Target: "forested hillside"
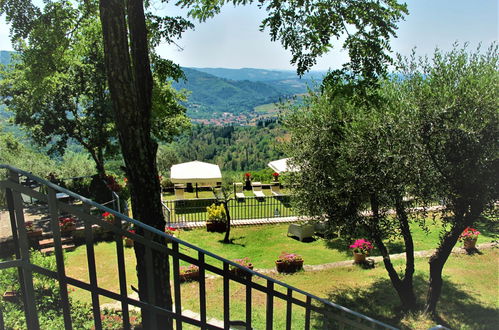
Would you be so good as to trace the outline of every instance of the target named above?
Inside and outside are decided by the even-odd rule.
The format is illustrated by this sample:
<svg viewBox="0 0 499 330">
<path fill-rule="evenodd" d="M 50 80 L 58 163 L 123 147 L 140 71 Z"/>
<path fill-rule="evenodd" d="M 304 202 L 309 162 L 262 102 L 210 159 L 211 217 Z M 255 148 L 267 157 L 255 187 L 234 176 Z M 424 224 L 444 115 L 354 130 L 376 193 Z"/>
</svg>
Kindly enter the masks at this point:
<svg viewBox="0 0 499 330">
<path fill-rule="evenodd" d="M 179 162 L 197 160 L 215 163 L 221 166 L 222 170 L 233 171 L 246 171 L 263 169 L 267 167 L 267 163 L 275 159 L 283 158 L 283 154 L 278 147 L 279 143 L 285 136 L 285 132 L 279 125 L 274 122 L 267 122 L 265 125 L 261 122 L 259 126 L 253 127 L 229 126 L 219 127 L 200 125 L 193 126 L 191 131 L 179 137 L 172 147 L 178 157 Z"/>
<path fill-rule="evenodd" d="M 173 84 L 176 89 L 186 89 L 190 91 L 186 104 L 189 117 L 197 119 L 218 116 L 222 113 L 230 113 L 235 115 L 252 112 L 254 107 L 263 104 L 277 102 L 282 98 L 304 91 L 304 87 L 301 87 L 281 85 L 277 87 L 264 83 L 245 80 L 241 81 L 230 80 L 217 77 L 210 74 L 187 68 L 183 68 L 187 80 L 182 80 Z"/>
</svg>

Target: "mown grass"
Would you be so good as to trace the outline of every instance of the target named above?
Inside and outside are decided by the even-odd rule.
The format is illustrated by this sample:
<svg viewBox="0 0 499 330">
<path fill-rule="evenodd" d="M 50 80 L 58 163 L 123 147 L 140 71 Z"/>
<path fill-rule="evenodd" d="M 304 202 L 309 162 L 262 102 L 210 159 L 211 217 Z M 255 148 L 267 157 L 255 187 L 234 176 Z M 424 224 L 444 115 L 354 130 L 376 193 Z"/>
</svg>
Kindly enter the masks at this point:
<svg viewBox="0 0 499 330">
<path fill-rule="evenodd" d="M 303 256 L 306 265 L 316 265 L 351 259 L 351 253 L 348 247 L 351 242 L 341 238 L 337 238 L 330 240 L 317 237 L 316 239 L 303 242 L 287 236 L 287 224 L 255 226 L 245 227 L 234 227 L 231 231 L 231 244 L 224 244 L 222 241 L 224 234 L 206 232 L 205 229 L 183 230 L 176 234 L 179 238 L 230 260 L 246 257 L 250 258 L 256 269 L 267 269 L 274 268 L 274 261 L 281 252 L 297 253 Z M 115 242 L 103 242 L 94 246 L 96 259 L 97 271 L 100 286 L 115 292 L 119 291 Z M 75 251 L 67 253 L 67 275 L 83 280 L 88 281 L 88 271 L 86 250 L 85 246 L 80 246 Z M 414 224 L 412 228 L 416 250 L 425 250 L 435 248 L 438 241 L 438 226 L 434 224 L 429 225 L 430 233 L 426 233 L 418 226 Z M 132 285 L 137 287 L 135 272 L 135 258 L 133 249 L 125 249 L 125 258 L 128 289 Z M 479 243 L 484 243 L 492 240 L 497 236 L 492 232 L 481 229 L 483 234 L 480 236 Z M 391 253 L 402 252 L 400 242 L 395 241 L 389 244 Z M 74 294 L 79 299 L 89 302 L 91 297 L 78 289 Z M 197 253 L 192 250 L 181 247 L 181 252 L 196 257 Z M 112 301 L 104 297 L 101 302 L 106 303 Z M 207 262 L 215 263 L 212 259 L 207 256 Z M 371 255 L 378 255 L 375 249 Z M 221 266 L 220 262 L 216 265 Z"/>
<path fill-rule="evenodd" d="M 274 275 L 276 279 L 374 318 L 398 327 L 416 329 L 427 329 L 438 323 L 454 329 L 496 329 L 499 314 L 498 293 L 498 249 L 484 251 L 480 254 L 472 255 L 451 255 L 444 269 L 444 287 L 438 309 L 440 319 L 432 320 L 422 315 L 404 316 L 399 307 L 399 300 L 387 277 L 384 267 L 378 264 L 374 269 L 363 269 L 359 267 L 345 267 L 313 272 L 302 272 L 292 275 Z M 222 279 L 209 280 L 210 292 L 207 297 L 207 309 L 211 316 L 219 319 L 223 319 L 223 311 L 218 294 L 221 293 Z M 424 303 L 427 287 L 428 267 L 426 258 L 420 258 L 416 261 L 415 288 L 420 304 Z M 244 319 L 244 290 L 234 284 L 231 288 L 231 319 Z M 184 308 L 199 312 L 197 283 L 191 283 L 183 286 Z M 254 328 L 259 329 L 264 328 L 265 296 L 255 293 L 253 305 L 254 315 L 252 319 Z M 275 307 L 274 327 L 281 330 L 285 311 L 285 304 L 278 303 Z M 293 328 L 303 328 L 302 311 L 297 308 Z M 316 316 L 313 322 L 313 328 L 322 328 L 321 319 Z M 400 271 L 403 267 L 403 261 L 399 260 L 394 263 Z M 261 285 L 263 281 L 257 280 Z"/>
</svg>

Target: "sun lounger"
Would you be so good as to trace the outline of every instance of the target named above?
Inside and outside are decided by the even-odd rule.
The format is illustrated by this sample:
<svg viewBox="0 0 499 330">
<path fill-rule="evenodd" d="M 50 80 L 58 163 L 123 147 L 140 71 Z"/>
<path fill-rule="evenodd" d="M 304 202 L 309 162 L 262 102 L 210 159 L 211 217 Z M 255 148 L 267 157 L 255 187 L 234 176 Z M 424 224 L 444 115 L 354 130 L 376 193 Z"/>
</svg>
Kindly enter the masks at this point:
<svg viewBox="0 0 499 330">
<path fill-rule="evenodd" d="M 274 184 L 276 185 L 271 185 L 271 191 L 274 196 L 283 196 L 283 194 L 281 193 L 279 184 Z"/>
<path fill-rule="evenodd" d="M 261 198 L 265 197 L 265 195 L 262 190 L 262 184 L 259 182 L 253 182 L 252 184 L 252 188 L 253 194 L 257 197 Z"/>
<path fill-rule="evenodd" d="M 234 183 L 234 191 L 236 198 L 240 199 L 245 198 L 245 196 L 243 192 L 243 183 L 237 182 L 239 183 Z"/>
</svg>

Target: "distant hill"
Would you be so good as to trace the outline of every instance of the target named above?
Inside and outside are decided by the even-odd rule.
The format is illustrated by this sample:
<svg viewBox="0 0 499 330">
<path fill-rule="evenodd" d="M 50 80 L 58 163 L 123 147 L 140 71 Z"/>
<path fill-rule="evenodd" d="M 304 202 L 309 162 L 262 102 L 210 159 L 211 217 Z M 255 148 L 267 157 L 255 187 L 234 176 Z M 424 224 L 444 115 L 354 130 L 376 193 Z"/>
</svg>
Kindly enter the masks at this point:
<svg viewBox="0 0 499 330">
<path fill-rule="evenodd" d="M 14 52 L 10 51 L 0 51 L 0 64 L 3 65 L 7 65 L 10 63 L 11 59 L 11 57 Z"/>
<path fill-rule="evenodd" d="M 307 87 L 291 82 L 271 83 L 267 83 L 245 80 L 236 81 L 222 78 L 190 68 L 183 68 L 186 77 L 186 81 L 181 81 L 172 85 L 178 89 L 184 88 L 191 91 L 187 104 L 188 110 L 188 115 L 192 118 L 208 118 L 217 113 L 225 113 L 240 114 L 252 112 L 254 107 L 260 105 L 279 101 L 281 99 L 305 91 Z"/>
<path fill-rule="evenodd" d="M 216 76 L 221 78 L 233 80 L 243 80 L 267 82 L 286 80 L 300 80 L 304 81 L 317 80 L 322 80 L 322 78 L 326 73 L 326 71 L 312 71 L 307 73 L 301 78 L 297 76 L 296 71 L 290 70 L 273 70 L 250 68 L 233 69 L 223 68 L 189 68 Z"/>
<path fill-rule="evenodd" d="M 173 83 L 175 88 L 180 89 L 184 88 L 191 92 L 185 105 L 188 109 L 187 115 L 194 119 L 202 119 L 217 118 L 223 113 L 232 114 L 227 121 L 232 122 L 247 122 L 246 117 L 255 116 L 253 109 L 257 106 L 277 102 L 288 97 L 306 92 L 308 87 L 312 85 L 312 79 L 319 83 L 324 72 L 315 71 L 307 74 L 301 80 L 294 71 L 255 69 L 250 68 L 240 69 L 210 68 L 183 68 L 187 80 Z M 5 65 L 10 63 L 13 52 L 9 51 L 0 51 L 0 63 Z M 0 118 L 11 116 L 0 109 Z M 236 118 L 242 116 L 246 118 Z"/>
</svg>

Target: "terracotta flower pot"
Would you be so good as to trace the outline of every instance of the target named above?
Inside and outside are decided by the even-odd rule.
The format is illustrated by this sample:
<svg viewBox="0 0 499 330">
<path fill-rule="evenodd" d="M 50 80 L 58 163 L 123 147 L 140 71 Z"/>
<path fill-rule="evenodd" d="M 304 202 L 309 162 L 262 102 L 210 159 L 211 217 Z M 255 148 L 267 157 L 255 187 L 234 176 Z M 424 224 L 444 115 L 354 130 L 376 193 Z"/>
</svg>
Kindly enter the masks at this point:
<svg viewBox="0 0 499 330">
<path fill-rule="evenodd" d="M 63 237 L 67 237 L 72 235 L 72 233 L 76 230 L 76 226 L 74 223 L 73 225 L 69 225 L 67 226 L 61 227 L 61 234 Z"/>
<path fill-rule="evenodd" d="M 354 252 L 354 263 L 357 264 L 365 263 L 366 261 L 366 254 L 358 253 Z"/>
<path fill-rule="evenodd" d="M 303 269 L 303 260 L 295 260 L 297 261 L 286 262 L 280 261 L 276 261 L 276 268 L 279 273 L 293 273 Z"/>
<path fill-rule="evenodd" d="M 253 275 L 244 271 L 238 268 L 232 268 L 231 270 L 230 268 L 230 273 L 237 277 L 250 277 Z M 249 264 L 247 268 L 251 270 L 253 270 L 253 265 L 251 264 Z"/>
<path fill-rule="evenodd" d="M 127 247 L 132 247 L 134 246 L 134 242 L 133 239 L 126 237 L 124 239 L 124 246 Z"/>
<path fill-rule="evenodd" d="M 468 239 L 463 241 L 463 248 L 467 250 L 476 249 L 476 244 L 477 240 L 476 238 L 474 239 Z"/>
<path fill-rule="evenodd" d="M 42 231 L 41 229 L 37 229 L 37 230 L 28 231 L 28 233 L 27 231 L 28 237 L 35 238 L 37 238 L 41 236 L 42 235 Z"/>
<path fill-rule="evenodd" d="M 190 273 L 179 274 L 179 277 L 180 283 L 188 282 L 193 281 L 197 281 L 199 278 L 199 271 L 195 271 L 197 272 L 188 272 Z"/>
<path fill-rule="evenodd" d="M 2 297 L 5 302 L 7 302 L 16 303 L 18 300 L 19 299 L 18 294 L 16 291 L 6 291 L 3 295 Z"/>
</svg>

